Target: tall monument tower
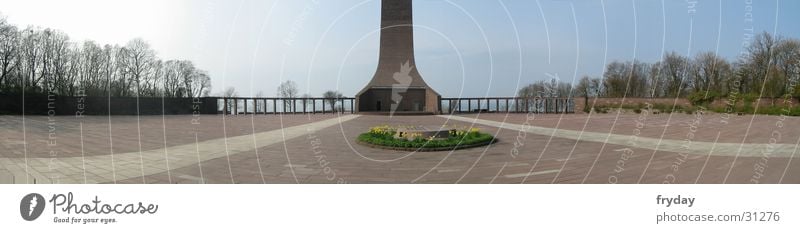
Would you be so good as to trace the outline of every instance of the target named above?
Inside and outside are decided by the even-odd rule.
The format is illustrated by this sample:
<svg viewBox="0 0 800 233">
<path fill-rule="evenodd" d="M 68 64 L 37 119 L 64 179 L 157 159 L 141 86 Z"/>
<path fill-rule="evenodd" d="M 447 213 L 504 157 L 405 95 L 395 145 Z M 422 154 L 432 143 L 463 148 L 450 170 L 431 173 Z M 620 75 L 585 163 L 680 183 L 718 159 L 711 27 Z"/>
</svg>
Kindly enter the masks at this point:
<svg viewBox="0 0 800 233">
<path fill-rule="evenodd" d="M 439 113 L 440 107 L 440 95 L 427 85 L 417 70 L 414 57 L 412 7 L 412 0 L 381 0 L 381 22 L 379 60 L 376 72 L 371 80 L 356 96 L 356 107 L 358 112 L 402 112 Z"/>
</svg>

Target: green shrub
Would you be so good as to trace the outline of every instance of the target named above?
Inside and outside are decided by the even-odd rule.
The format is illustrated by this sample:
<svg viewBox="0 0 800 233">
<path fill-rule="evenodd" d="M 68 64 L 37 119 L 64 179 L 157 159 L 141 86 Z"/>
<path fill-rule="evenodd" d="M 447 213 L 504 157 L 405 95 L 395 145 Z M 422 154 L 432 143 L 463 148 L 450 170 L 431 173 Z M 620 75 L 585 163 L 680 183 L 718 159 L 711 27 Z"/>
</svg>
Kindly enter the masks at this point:
<svg viewBox="0 0 800 233">
<path fill-rule="evenodd" d="M 406 148 L 453 148 L 489 142 L 495 139 L 491 134 L 479 132 L 476 128 L 465 130 L 455 130 L 451 131 L 449 137 L 445 139 L 428 139 L 420 137 L 416 137 L 412 140 L 408 140 L 403 138 L 395 138 L 394 135 L 396 129 L 386 126 L 373 127 L 370 131 L 358 136 L 358 140 L 365 143 L 389 147 Z"/>
<path fill-rule="evenodd" d="M 662 113 L 672 113 L 673 111 L 673 109 L 671 105 L 669 105 L 661 103 L 655 103 L 652 108 Z"/>
<path fill-rule="evenodd" d="M 687 114 L 694 114 L 697 109 L 698 108 L 692 107 L 687 107 L 683 109 L 683 112 Z"/>
<path fill-rule="evenodd" d="M 596 107 L 595 110 L 596 113 L 608 113 L 608 109 L 607 109 L 604 107 Z"/>
<path fill-rule="evenodd" d="M 745 105 L 754 103 L 757 98 L 758 100 L 759 96 L 756 94 L 752 93 L 748 93 L 741 96 L 741 98 L 743 101 Z"/>
<path fill-rule="evenodd" d="M 699 92 L 695 92 L 687 96 L 687 98 L 691 103 L 694 106 L 706 106 L 711 103 L 720 96 L 719 94 L 714 91 L 709 91 L 707 92 L 701 91 Z"/>
<path fill-rule="evenodd" d="M 743 106 L 740 108 L 738 108 L 738 112 L 741 112 L 749 114 L 753 114 L 754 112 L 754 107 L 752 106 L 752 102 L 744 101 Z"/>
<path fill-rule="evenodd" d="M 760 107 L 757 113 L 759 114 L 770 115 L 779 115 L 796 116 L 800 116 L 800 107 L 793 107 L 787 108 L 779 106 L 767 106 L 763 107 Z"/>
<path fill-rule="evenodd" d="M 788 115 L 793 116 L 800 116 L 800 107 L 795 107 L 791 109 L 790 110 Z"/>
<path fill-rule="evenodd" d="M 727 111 L 727 107 L 714 107 L 710 109 L 712 112 L 721 113 L 726 113 Z"/>
</svg>

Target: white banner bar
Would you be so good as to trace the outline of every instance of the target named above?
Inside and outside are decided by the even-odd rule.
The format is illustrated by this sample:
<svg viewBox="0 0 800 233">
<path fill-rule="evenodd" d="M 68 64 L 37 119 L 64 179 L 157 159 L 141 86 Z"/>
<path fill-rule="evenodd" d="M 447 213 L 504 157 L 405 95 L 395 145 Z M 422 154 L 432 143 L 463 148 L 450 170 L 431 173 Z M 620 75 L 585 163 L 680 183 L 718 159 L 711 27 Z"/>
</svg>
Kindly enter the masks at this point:
<svg viewBox="0 0 800 233">
<path fill-rule="evenodd" d="M 800 229 L 799 205 L 800 186 L 793 185 L 503 185 L 0 185 L 0 226 L 4 232 L 47 232 L 140 232 L 144 231 L 217 232 L 455 232 L 528 232 L 543 231 L 576 232 L 580 231 L 615 232 L 784 232 Z"/>
</svg>

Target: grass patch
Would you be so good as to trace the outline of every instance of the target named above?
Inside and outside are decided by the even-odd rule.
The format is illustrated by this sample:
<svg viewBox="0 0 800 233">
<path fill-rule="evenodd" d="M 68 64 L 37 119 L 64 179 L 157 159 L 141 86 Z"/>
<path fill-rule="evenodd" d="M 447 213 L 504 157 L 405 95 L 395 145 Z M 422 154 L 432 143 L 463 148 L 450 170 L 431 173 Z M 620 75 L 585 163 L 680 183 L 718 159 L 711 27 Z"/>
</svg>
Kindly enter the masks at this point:
<svg viewBox="0 0 800 233">
<path fill-rule="evenodd" d="M 487 145 L 493 143 L 496 139 L 490 134 L 481 132 L 476 128 L 450 130 L 448 138 L 432 138 L 414 137 L 410 140 L 402 138 L 396 138 L 395 133 L 397 132 L 396 128 L 387 126 L 372 127 L 369 132 L 360 134 L 357 139 L 359 142 L 382 147 L 418 150 L 441 150 L 458 149 L 472 147 L 478 145 Z"/>
</svg>

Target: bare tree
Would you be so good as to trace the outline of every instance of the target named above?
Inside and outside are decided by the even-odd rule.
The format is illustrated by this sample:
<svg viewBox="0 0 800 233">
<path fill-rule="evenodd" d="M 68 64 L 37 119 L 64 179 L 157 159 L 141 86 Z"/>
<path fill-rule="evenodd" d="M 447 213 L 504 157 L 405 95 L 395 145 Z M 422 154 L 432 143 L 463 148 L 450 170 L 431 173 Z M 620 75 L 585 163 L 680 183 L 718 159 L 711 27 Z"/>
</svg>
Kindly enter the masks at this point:
<svg viewBox="0 0 800 233">
<path fill-rule="evenodd" d="M 647 97 L 650 93 L 650 85 L 648 81 L 648 76 L 651 72 L 652 66 L 649 64 L 638 61 L 628 62 L 627 65 L 629 68 L 629 76 L 628 81 L 630 86 L 628 95 L 632 97 Z"/>
<path fill-rule="evenodd" d="M 162 90 L 162 83 L 164 68 L 163 70 L 164 62 L 155 58 L 151 64 L 151 70 L 148 76 L 148 80 L 147 84 L 146 93 L 145 91 L 146 96 L 164 96 L 164 92 Z"/>
<path fill-rule="evenodd" d="M 56 74 L 55 69 L 59 53 L 63 53 L 63 49 L 56 48 L 64 46 L 59 46 L 61 39 L 57 39 L 54 32 L 49 29 L 45 29 L 40 32 L 38 47 L 39 45 L 41 50 L 41 55 L 39 76 L 42 83 L 43 92 L 50 94 L 58 94 L 59 86 L 59 81 Z"/>
<path fill-rule="evenodd" d="M 54 92 L 60 95 L 65 95 L 72 96 L 76 94 L 76 84 L 73 75 L 72 77 L 73 50 L 68 36 L 62 32 L 56 31 L 50 31 L 47 42 L 49 49 L 44 53 L 47 54 L 46 66 L 49 67 L 49 72 L 46 74 L 49 75 L 53 85 L 52 88 Z"/>
<path fill-rule="evenodd" d="M 181 90 L 181 96 L 194 96 L 192 85 L 193 81 L 196 79 L 197 73 L 193 63 L 190 61 L 179 61 L 180 76 L 180 80 L 182 85 Z"/>
<path fill-rule="evenodd" d="M 519 90 L 518 89 L 517 97 L 526 98 L 540 97 L 544 97 L 548 95 L 547 90 L 548 83 L 544 81 L 540 80 L 540 81 L 535 82 L 524 87 Z"/>
<path fill-rule="evenodd" d="M 522 98 L 539 98 L 543 97 L 558 98 L 571 98 L 574 91 L 570 83 L 560 81 L 557 76 L 553 75 L 547 74 L 550 78 L 549 80 L 540 80 L 519 89 L 517 93 L 517 97 Z M 527 108 L 536 107 L 532 101 L 522 101 L 529 106 L 517 106 L 517 108 Z"/>
<path fill-rule="evenodd" d="M 206 93 L 210 87 L 210 78 L 207 72 L 197 69 L 191 61 L 179 61 L 180 67 L 180 71 L 182 83 L 183 83 L 186 97 L 199 97 Z"/>
<path fill-rule="evenodd" d="M 741 78 L 743 83 L 744 93 L 759 93 L 764 82 L 771 77 L 768 76 L 775 58 L 773 50 L 780 40 L 780 39 L 766 32 L 764 32 L 755 36 L 749 47 L 747 47 L 747 53 L 744 57 L 743 64 L 744 62 L 747 72 Z"/>
<path fill-rule="evenodd" d="M 728 62 L 711 51 L 697 54 L 692 63 L 690 71 L 691 83 L 691 87 L 694 92 L 712 92 L 718 94 L 725 94 L 727 91 L 725 86 L 726 78 L 731 75 L 730 70 L 731 68 Z"/>
<path fill-rule="evenodd" d="M 64 74 L 63 78 L 68 90 L 68 95 L 72 96 L 77 95 L 89 95 L 83 83 L 81 83 L 78 79 L 80 72 L 81 61 L 80 57 L 81 55 L 80 48 L 74 44 L 70 44 L 67 54 L 65 65 Z M 79 88 L 81 92 L 78 93 Z"/>
<path fill-rule="evenodd" d="M 19 35 L 16 27 L 7 23 L 6 17 L 0 17 L 0 91 L 2 91 L 6 85 L 6 80 L 11 76 L 11 72 L 14 70 L 18 63 L 17 56 L 17 50 L 19 46 Z"/>
<path fill-rule="evenodd" d="M 594 79 L 588 76 L 583 76 L 580 80 L 575 89 L 578 96 L 584 97 L 584 106 L 588 107 L 589 106 L 588 102 L 590 97 L 597 97 L 600 91 L 599 86 L 601 82 L 599 79 Z"/>
<path fill-rule="evenodd" d="M 102 52 L 102 56 L 101 71 L 103 72 L 102 85 L 98 85 L 105 89 L 105 92 L 107 96 L 115 95 L 120 96 L 121 88 L 118 88 L 116 84 L 120 78 L 120 69 L 118 65 L 119 51 L 121 50 L 118 46 L 104 45 Z"/>
<path fill-rule="evenodd" d="M 127 85 L 135 85 L 136 92 L 136 96 L 145 95 L 150 87 L 152 78 L 151 73 L 155 57 L 155 53 L 145 41 L 141 38 L 137 38 L 132 40 L 127 44 L 123 53 L 124 58 L 122 64 L 125 71 L 130 74 L 129 78 L 131 81 Z"/>
<path fill-rule="evenodd" d="M 163 70 L 162 75 L 163 73 L 163 79 L 162 77 L 163 85 L 164 95 L 168 97 L 176 97 L 180 96 L 180 92 L 181 82 L 180 83 L 181 70 L 178 61 L 174 60 L 170 60 L 165 62 L 162 68 Z"/>
<path fill-rule="evenodd" d="M 238 95 L 238 94 L 234 87 L 227 87 L 223 93 L 223 96 L 226 97 L 237 97 Z"/>
<path fill-rule="evenodd" d="M 83 47 L 76 51 L 78 54 L 78 58 L 76 62 L 75 67 L 77 70 L 78 81 L 84 90 L 85 89 L 88 93 L 94 93 L 96 94 L 104 92 L 100 90 L 107 89 L 105 80 L 103 78 L 104 70 L 104 66 L 107 65 L 107 59 L 102 48 L 93 41 L 87 41 L 83 43 Z"/>
<path fill-rule="evenodd" d="M 608 97 L 622 97 L 626 95 L 627 91 L 628 84 L 627 80 L 628 74 L 625 63 L 616 61 L 615 61 L 608 64 L 606 70 L 604 74 L 604 80 L 603 85 L 606 92 L 605 95 Z"/>
<path fill-rule="evenodd" d="M 191 91 L 193 94 L 194 92 L 193 96 L 196 97 L 208 96 L 211 86 L 211 81 L 210 77 L 206 71 L 198 70 L 196 70 L 197 75 L 196 73 L 195 80 L 192 82 Z"/>
<path fill-rule="evenodd" d="M 298 94 L 298 91 L 297 86 L 295 82 L 290 80 L 287 80 L 279 85 L 277 89 L 277 94 L 278 92 L 279 97 L 288 98 L 296 98 Z M 292 102 L 290 102 L 284 101 L 284 109 L 289 109 L 290 111 L 294 111 L 296 110 L 292 108 Z"/>
<path fill-rule="evenodd" d="M 287 80 L 279 85 L 278 90 L 278 95 L 281 97 L 289 98 L 293 98 L 297 96 L 298 92 L 297 86 L 295 82 L 290 80 Z"/>
<path fill-rule="evenodd" d="M 306 93 L 302 95 L 301 96 L 302 99 L 303 97 L 302 104 L 304 104 L 306 108 L 311 108 L 313 106 L 314 102 L 313 101 L 309 101 L 307 100 L 313 98 L 313 96 L 307 93 Z"/>
<path fill-rule="evenodd" d="M 677 97 L 685 95 L 686 93 L 685 89 L 687 85 L 687 80 L 689 68 L 689 63 L 688 59 L 674 52 L 666 54 L 661 63 L 660 71 L 659 75 L 663 75 L 665 94 L 666 97 Z"/>
<path fill-rule="evenodd" d="M 143 39 L 133 39 L 124 47 L 113 45 L 101 46 L 91 40 L 80 43 L 71 42 L 65 33 L 53 29 L 30 26 L 20 31 L 16 26 L 8 24 L 5 17 L 0 17 L 0 93 L 22 91 L 70 96 L 79 94 L 90 96 L 158 96 L 195 97 L 207 95 L 211 90 L 210 78 L 207 72 L 196 68 L 188 61 L 171 61 L 163 62 L 156 57 L 155 53 Z"/>
<path fill-rule="evenodd" d="M 265 111 L 266 109 L 266 101 L 256 101 L 255 103 L 256 107 L 256 111 Z M 256 98 L 261 98 L 265 96 L 264 92 L 262 91 L 258 91 L 255 95 Z"/>
<path fill-rule="evenodd" d="M 40 40 L 41 34 L 38 29 L 31 27 L 27 27 L 21 34 L 21 42 L 18 56 L 20 56 L 19 60 L 20 62 L 19 70 L 20 80 L 22 83 L 21 87 L 30 91 L 38 92 L 42 90 L 39 87 L 41 76 L 39 76 L 41 69 L 41 51 Z"/>
<path fill-rule="evenodd" d="M 326 101 L 328 105 L 331 106 L 331 109 L 335 109 L 335 105 L 338 100 L 344 97 L 343 94 L 337 91 L 333 90 L 328 90 L 322 94 L 322 97 L 325 98 L 325 103 Z"/>
<path fill-rule="evenodd" d="M 557 79 L 553 78 L 547 84 L 547 91 L 546 91 L 550 97 L 563 98 L 565 98 L 572 97 L 573 93 L 573 89 L 571 84 L 566 82 L 562 82 Z"/>
<path fill-rule="evenodd" d="M 781 74 L 784 82 L 782 87 L 784 94 L 788 94 L 800 98 L 800 92 L 796 92 L 795 90 L 800 90 L 800 86 L 798 82 L 800 78 L 800 40 L 794 39 L 787 39 L 782 41 L 775 47 L 775 53 L 776 59 L 775 63 L 778 70 Z"/>
<path fill-rule="evenodd" d="M 234 87 L 227 87 L 222 94 L 223 96 L 229 98 L 236 97 L 239 95 L 238 94 Z M 238 109 L 234 109 L 234 104 L 227 103 L 227 112 L 232 113 L 237 113 Z M 226 100 L 224 101 L 228 101 L 230 100 Z"/>
</svg>

